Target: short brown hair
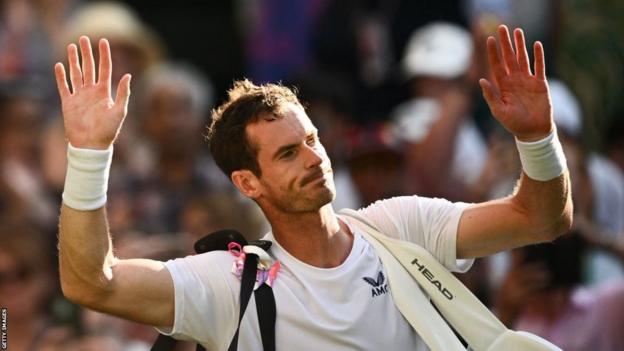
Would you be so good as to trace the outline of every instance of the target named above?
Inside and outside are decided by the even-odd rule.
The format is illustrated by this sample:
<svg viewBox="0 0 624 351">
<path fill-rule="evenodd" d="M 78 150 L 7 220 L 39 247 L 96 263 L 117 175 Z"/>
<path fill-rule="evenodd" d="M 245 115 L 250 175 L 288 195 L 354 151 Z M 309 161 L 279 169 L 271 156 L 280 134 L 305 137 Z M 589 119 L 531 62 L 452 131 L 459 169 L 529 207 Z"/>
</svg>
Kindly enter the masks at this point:
<svg viewBox="0 0 624 351">
<path fill-rule="evenodd" d="M 279 109 L 283 103 L 291 103 L 301 106 L 295 92 L 287 87 L 277 84 L 267 84 L 258 86 L 245 79 L 239 81 L 235 81 L 232 88 L 228 92 L 228 100 L 212 112 L 212 120 L 208 130 L 207 137 L 214 160 L 219 167 L 228 177 L 236 170 L 245 169 L 252 171 L 255 175 L 260 176 L 261 172 L 257 157 L 257 148 L 251 142 L 246 133 L 247 125 L 257 122 L 262 118 L 266 120 L 273 120 L 279 118 Z"/>
</svg>

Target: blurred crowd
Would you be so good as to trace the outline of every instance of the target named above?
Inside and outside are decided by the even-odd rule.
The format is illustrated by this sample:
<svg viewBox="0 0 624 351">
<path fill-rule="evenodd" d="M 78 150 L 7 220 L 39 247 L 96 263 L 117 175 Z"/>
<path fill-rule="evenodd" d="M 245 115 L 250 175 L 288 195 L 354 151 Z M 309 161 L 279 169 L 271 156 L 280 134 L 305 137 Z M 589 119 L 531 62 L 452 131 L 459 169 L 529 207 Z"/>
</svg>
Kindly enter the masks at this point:
<svg viewBox="0 0 624 351">
<path fill-rule="evenodd" d="M 621 350 L 624 344 L 624 137 L 623 102 L 615 103 L 607 98 L 624 94 L 624 50 L 621 29 L 602 52 L 584 53 L 566 31 L 572 18 L 610 22 L 619 5 L 600 11 L 558 0 L 358 1 L 300 0 L 236 1 L 205 16 L 228 22 L 220 27 L 196 21 L 194 34 L 174 36 L 172 28 L 203 16 L 200 8 L 177 2 L 176 8 L 155 4 L 69 0 L 1 0 L 0 5 L 0 305 L 8 311 L 9 350 L 147 350 L 157 335 L 153 329 L 74 306 L 62 297 L 58 284 L 56 240 L 58 213 L 66 168 L 66 143 L 52 69 L 54 62 L 66 60 L 65 47 L 83 34 L 95 41 L 105 36 L 112 43 L 114 84 L 126 71 L 134 75 L 129 114 L 116 146 L 108 194 L 108 216 L 117 256 L 124 258 L 145 257 L 162 260 L 191 254 L 194 240 L 221 228 L 236 228 L 250 238 L 259 238 L 270 229 L 256 205 L 240 195 L 213 162 L 203 136 L 212 111 L 234 79 L 248 77 L 257 83 L 278 81 L 297 89 L 332 161 L 337 189 L 335 208 L 359 208 L 382 198 L 411 194 L 477 203 L 512 193 L 521 170 L 513 137 L 493 120 L 477 85 L 478 78 L 489 76 L 485 54 L 485 39 L 501 23 L 524 28 L 528 43 L 540 39 L 545 45 L 554 116 L 572 179 L 575 213 L 572 231 L 554 242 L 520 249 L 477 260 L 473 269 L 459 278 L 510 327 L 535 332 L 567 350 Z M 612 77 L 589 73 L 574 65 L 588 56 L 602 57 L 602 68 L 619 61 Z M 207 49 L 181 57 L 171 50 L 182 45 Z M 609 90 L 596 97 L 597 85 Z M 150 15 L 171 20 L 150 22 Z M 181 345 L 178 350 L 191 350 L 193 345 Z"/>
</svg>

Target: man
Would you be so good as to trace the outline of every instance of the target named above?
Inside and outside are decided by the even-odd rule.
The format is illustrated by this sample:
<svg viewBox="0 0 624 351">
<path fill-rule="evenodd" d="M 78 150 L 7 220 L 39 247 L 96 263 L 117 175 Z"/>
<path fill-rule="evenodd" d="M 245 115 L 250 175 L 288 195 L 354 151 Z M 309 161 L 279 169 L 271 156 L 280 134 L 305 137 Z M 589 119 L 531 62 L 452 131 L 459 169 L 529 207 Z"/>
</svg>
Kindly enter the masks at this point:
<svg viewBox="0 0 624 351">
<path fill-rule="evenodd" d="M 257 202 L 273 228 L 268 237 L 276 242 L 270 253 L 283 264 L 273 286 L 278 308 L 276 344 L 278 349 L 351 350 L 374 350 L 391 345 L 397 350 L 423 348 L 423 342 L 398 312 L 387 289 L 370 289 L 385 282 L 383 268 L 371 246 L 363 239 L 356 224 L 336 215 L 331 204 L 335 194 L 330 162 L 307 115 L 292 91 L 278 85 L 256 86 L 245 80 L 234 85 L 227 102 L 215 111 L 209 137 L 215 161 L 243 194 Z M 70 78 L 73 90 L 69 88 L 62 63 L 56 64 L 55 71 L 62 102 L 66 135 L 69 141 L 68 168 L 60 220 L 60 271 L 63 293 L 70 299 L 87 307 L 161 328 L 179 338 L 195 339 L 209 349 L 225 350 L 236 328 L 240 284 L 230 269 L 235 258 L 229 252 L 213 252 L 162 263 L 150 260 L 121 260 L 114 257 L 106 220 L 106 185 L 114 141 L 125 117 L 130 91 L 130 75 L 121 77 L 114 102 L 111 98 L 111 69 L 110 50 L 106 39 L 99 42 L 100 61 L 98 82 L 89 39 L 80 37 L 81 68 L 76 45 L 68 45 Z M 483 79 L 479 82 L 495 117 L 516 137 L 525 169 L 514 196 L 475 205 L 452 204 L 444 200 L 407 197 L 384 200 L 361 211 L 387 235 L 414 241 L 431 252 L 450 269 L 467 268 L 456 258 L 473 258 L 535 242 L 548 241 L 570 228 L 572 214 L 568 176 L 560 146 L 555 138 L 541 43 L 535 43 L 535 74 L 531 73 L 522 31 L 515 30 L 516 54 L 513 49 L 506 26 L 499 27 L 502 56 L 493 37 L 488 39 L 488 51 L 495 84 Z M 244 351 L 262 348 L 255 314 L 247 313 L 243 319 L 239 344 Z"/>
</svg>

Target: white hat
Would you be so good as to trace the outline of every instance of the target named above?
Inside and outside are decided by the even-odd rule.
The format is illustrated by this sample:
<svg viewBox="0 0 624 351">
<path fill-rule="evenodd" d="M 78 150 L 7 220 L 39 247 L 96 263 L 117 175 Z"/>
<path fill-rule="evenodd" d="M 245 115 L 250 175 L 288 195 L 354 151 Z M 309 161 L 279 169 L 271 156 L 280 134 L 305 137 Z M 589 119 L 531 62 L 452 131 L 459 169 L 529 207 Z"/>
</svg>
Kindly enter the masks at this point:
<svg viewBox="0 0 624 351">
<path fill-rule="evenodd" d="M 570 90 L 563 82 L 556 79 L 548 79 L 549 90 L 553 109 L 553 115 L 555 123 L 560 131 L 562 131 L 571 136 L 577 136 L 581 133 L 582 127 L 582 120 L 580 107 L 578 101 L 574 95 Z"/>
<path fill-rule="evenodd" d="M 452 79 L 465 73 L 471 63 L 473 50 L 473 41 L 471 35 L 466 29 L 454 24 L 443 22 L 433 22 L 415 31 L 412 35 L 406 47 L 406 53 L 402 63 L 404 71 L 409 78 L 421 75 Z"/>
<path fill-rule="evenodd" d="M 63 43 L 75 42 L 80 35 L 86 35 L 95 41 L 104 37 L 113 41 L 117 41 L 138 49 L 148 64 L 157 62 L 162 55 L 164 50 L 162 42 L 155 32 L 143 22 L 132 8 L 123 3 L 108 1 L 100 1 L 81 5 L 66 22 Z"/>
</svg>

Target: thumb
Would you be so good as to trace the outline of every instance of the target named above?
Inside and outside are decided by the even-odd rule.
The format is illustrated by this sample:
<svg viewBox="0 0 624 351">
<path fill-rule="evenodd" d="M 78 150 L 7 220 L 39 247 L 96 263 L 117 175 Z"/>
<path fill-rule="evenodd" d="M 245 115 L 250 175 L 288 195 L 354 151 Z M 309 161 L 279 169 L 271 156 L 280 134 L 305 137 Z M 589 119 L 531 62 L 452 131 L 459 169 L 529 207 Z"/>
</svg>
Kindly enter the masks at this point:
<svg viewBox="0 0 624 351">
<path fill-rule="evenodd" d="M 485 100 L 489 107 L 492 114 L 496 117 L 499 108 L 498 95 L 495 90 L 492 84 L 487 80 L 483 78 L 479 80 L 479 84 L 482 90 L 483 95 Z"/>
<path fill-rule="evenodd" d="M 125 74 L 121 79 L 118 85 L 116 97 L 115 102 L 115 107 L 123 110 L 123 117 L 125 117 L 128 109 L 128 105 L 130 94 L 130 88 L 131 74 Z"/>
</svg>

